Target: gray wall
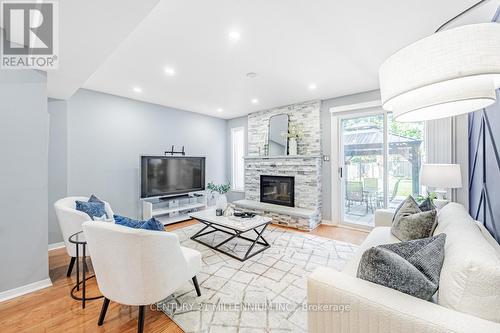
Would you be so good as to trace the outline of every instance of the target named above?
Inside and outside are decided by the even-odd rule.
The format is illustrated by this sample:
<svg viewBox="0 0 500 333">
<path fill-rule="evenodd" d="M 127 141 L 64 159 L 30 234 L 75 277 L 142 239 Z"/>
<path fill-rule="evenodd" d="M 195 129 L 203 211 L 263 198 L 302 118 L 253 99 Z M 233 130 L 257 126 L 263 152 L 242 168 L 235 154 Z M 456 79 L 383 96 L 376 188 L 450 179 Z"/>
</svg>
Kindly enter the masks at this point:
<svg viewBox="0 0 500 333">
<path fill-rule="evenodd" d="M 211 117 L 180 110 L 87 90 L 79 90 L 68 102 L 68 195 L 88 195 L 95 193 L 103 199 L 109 201 L 115 213 L 132 217 L 140 217 L 141 211 L 139 199 L 140 193 L 139 155 L 160 155 L 173 144 L 177 149 L 184 145 L 188 156 L 206 156 L 206 181 L 222 182 L 226 181 L 226 132 L 226 120 Z"/>
<path fill-rule="evenodd" d="M 333 107 L 352 104 L 367 102 L 375 100 L 380 100 L 380 93 L 378 89 L 371 91 L 328 99 L 322 101 L 321 110 L 322 142 L 323 155 L 331 155 L 331 135 L 332 131 L 331 126 L 331 119 L 330 108 Z M 323 183 L 322 192 L 322 216 L 324 220 L 332 221 L 332 218 L 332 168 L 331 161 L 327 162 L 323 161 L 322 176 Z"/>
<path fill-rule="evenodd" d="M 43 280 L 48 278 L 48 255 L 47 248 L 48 238 L 47 216 L 48 150 L 48 126 L 46 73 L 29 70 L 2 70 L 0 77 L 0 144 L 0 182 L 1 186 L 0 205 L 2 216 L 0 223 L 0 292 Z"/>
<path fill-rule="evenodd" d="M 231 141 L 231 129 L 238 127 L 245 127 L 245 156 L 248 152 L 248 116 L 236 118 L 227 120 L 227 154 L 227 178 L 229 182 L 232 176 L 231 173 L 232 156 Z M 238 200 L 244 199 L 244 192 L 230 191 L 227 195 L 228 201 L 231 202 Z"/>
<path fill-rule="evenodd" d="M 50 123 L 49 129 L 48 176 L 48 240 L 49 244 L 53 244 L 63 242 L 63 240 L 55 213 L 53 206 L 54 202 L 59 199 L 67 196 L 67 105 L 67 101 L 49 99 L 48 104 L 49 119 Z"/>
</svg>

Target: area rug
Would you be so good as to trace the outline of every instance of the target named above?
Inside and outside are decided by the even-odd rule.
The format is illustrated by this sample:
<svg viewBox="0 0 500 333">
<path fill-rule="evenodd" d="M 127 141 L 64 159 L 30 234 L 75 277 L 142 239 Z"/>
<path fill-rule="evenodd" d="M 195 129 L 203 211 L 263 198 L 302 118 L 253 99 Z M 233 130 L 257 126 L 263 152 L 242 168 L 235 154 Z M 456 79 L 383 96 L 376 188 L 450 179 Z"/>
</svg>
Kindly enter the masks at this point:
<svg viewBox="0 0 500 333">
<path fill-rule="evenodd" d="M 201 288 L 202 297 L 198 297 L 190 280 L 172 296 L 157 304 L 157 309 L 163 311 L 186 332 L 237 332 L 242 333 L 253 332 L 307 332 L 307 311 L 306 306 L 307 275 L 317 267 L 330 267 L 340 270 L 357 249 L 356 245 L 328 239 L 305 233 L 296 232 L 270 226 L 266 231 L 264 237 L 271 244 L 270 248 L 244 262 L 238 261 L 194 241 L 189 238 L 202 228 L 201 224 L 175 230 L 182 245 L 202 252 L 203 266 L 197 277 Z M 240 239 L 226 243 L 225 249 L 240 255 L 248 248 L 248 243 Z M 224 234 L 216 233 L 204 236 L 203 241 L 217 244 L 228 237 Z"/>
</svg>

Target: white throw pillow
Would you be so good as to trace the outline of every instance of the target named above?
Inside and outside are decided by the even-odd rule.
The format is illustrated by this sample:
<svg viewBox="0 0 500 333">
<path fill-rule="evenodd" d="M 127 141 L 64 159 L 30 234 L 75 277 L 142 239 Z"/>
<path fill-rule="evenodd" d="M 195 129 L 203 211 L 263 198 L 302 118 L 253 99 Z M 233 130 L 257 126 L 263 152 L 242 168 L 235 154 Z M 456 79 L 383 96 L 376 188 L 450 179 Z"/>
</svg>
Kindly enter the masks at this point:
<svg viewBox="0 0 500 333">
<path fill-rule="evenodd" d="M 465 313 L 496 322 L 500 322 L 500 259 L 496 250 L 484 236 L 474 220 L 469 215 L 464 206 L 451 202 L 440 210 L 438 216 L 438 223 L 434 235 L 443 233 L 447 235 L 445 247 L 445 257 L 441 273 L 438 294 L 438 304 Z"/>
</svg>

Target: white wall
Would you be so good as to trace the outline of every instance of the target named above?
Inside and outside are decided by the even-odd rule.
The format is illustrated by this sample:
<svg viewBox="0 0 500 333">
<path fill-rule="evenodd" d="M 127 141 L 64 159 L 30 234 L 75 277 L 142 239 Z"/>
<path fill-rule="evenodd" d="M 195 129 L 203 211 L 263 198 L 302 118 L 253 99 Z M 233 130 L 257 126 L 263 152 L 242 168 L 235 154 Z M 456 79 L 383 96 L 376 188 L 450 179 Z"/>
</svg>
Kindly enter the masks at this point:
<svg viewBox="0 0 500 333">
<path fill-rule="evenodd" d="M 0 208 L 2 215 L 0 221 L 0 292 L 48 279 L 48 254 L 47 250 L 48 236 L 47 218 L 48 148 L 48 126 L 46 73 L 29 70 L 2 70 L 0 78 Z"/>
<path fill-rule="evenodd" d="M 63 242 L 63 240 L 53 206 L 54 202 L 59 199 L 67 196 L 67 101 L 49 99 L 48 104 L 48 108 L 50 124 L 49 129 L 48 176 L 48 240 L 49 244 L 53 244 Z"/>
<path fill-rule="evenodd" d="M 139 218 L 141 213 L 139 200 L 140 192 L 140 180 L 139 159 L 140 155 L 161 155 L 174 144 L 177 149 L 184 146 L 189 156 L 206 156 L 206 181 L 222 182 L 226 180 L 226 120 L 215 118 L 194 113 L 87 90 L 79 90 L 68 102 L 68 195 L 89 195 L 93 193 L 110 202 L 116 214 Z"/>
</svg>

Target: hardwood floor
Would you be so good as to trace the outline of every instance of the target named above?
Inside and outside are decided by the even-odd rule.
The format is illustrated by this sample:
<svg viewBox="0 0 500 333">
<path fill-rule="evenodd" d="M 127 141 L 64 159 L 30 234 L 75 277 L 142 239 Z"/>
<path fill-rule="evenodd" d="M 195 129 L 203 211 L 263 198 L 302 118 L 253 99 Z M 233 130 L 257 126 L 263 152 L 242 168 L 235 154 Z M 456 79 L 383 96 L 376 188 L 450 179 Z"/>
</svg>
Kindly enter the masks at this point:
<svg viewBox="0 0 500 333">
<path fill-rule="evenodd" d="M 49 274 L 54 286 L 4 302 L 0 303 L 0 332 L 4 333 L 11 332 L 119 332 L 129 333 L 136 332 L 137 326 L 138 307 L 126 306 L 111 302 L 108 309 L 105 321 L 102 327 L 96 325 L 103 300 L 88 301 L 85 309 L 81 309 L 81 303 L 72 299 L 69 294 L 76 281 L 75 269 L 70 279 L 65 276 L 69 261 L 65 249 L 58 249 L 49 252 Z M 363 241 L 367 234 L 366 232 L 330 226 L 320 225 L 313 233 L 320 236 L 352 243 L 359 244 Z M 162 312 L 153 311 L 147 308 L 145 319 L 145 332 L 166 332 L 171 333 L 184 332 Z M 87 296 L 99 295 L 95 279 L 90 279 L 87 284 Z M 169 231 L 197 223 L 194 221 L 187 221 L 166 227 Z"/>
</svg>

